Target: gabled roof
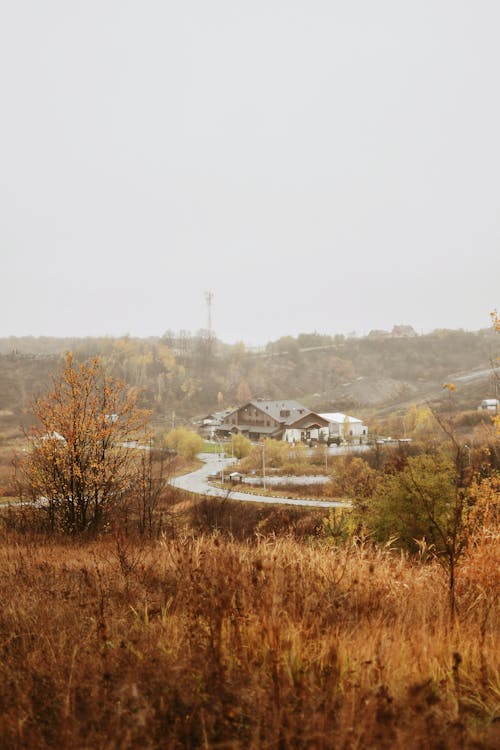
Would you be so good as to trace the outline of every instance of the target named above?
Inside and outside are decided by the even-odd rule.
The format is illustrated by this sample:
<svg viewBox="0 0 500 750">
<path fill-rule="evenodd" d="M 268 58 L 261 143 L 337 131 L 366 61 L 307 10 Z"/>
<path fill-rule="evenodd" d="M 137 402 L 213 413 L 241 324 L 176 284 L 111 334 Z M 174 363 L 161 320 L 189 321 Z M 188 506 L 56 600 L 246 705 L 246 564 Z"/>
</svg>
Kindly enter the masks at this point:
<svg viewBox="0 0 500 750">
<path fill-rule="evenodd" d="M 329 422 L 340 423 L 344 424 L 347 419 L 351 423 L 362 423 L 362 420 L 347 415 L 343 413 L 319 413 L 319 417 L 320 416 Z"/>
<path fill-rule="evenodd" d="M 202 421 L 212 420 L 215 422 L 222 422 L 225 418 L 227 416 L 235 410 L 232 409 L 224 409 L 226 410 L 212 412 L 204 417 L 203 417 Z"/>
<path fill-rule="evenodd" d="M 307 414 L 311 413 L 309 409 L 298 402 L 291 400 L 252 400 L 241 408 L 252 406 L 267 414 L 277 421 L 283 424 L 291 424 Z M 289 415 L 285 415 L 286 411 Z"/>
<path fill-rule="evenodd" d="M 329 423 L 320 415 L 312 411 L 308 411 L 293 422 L 287 423 L 287 427 L 291 428 L 300 429 L 306 429 L 326 427 Z"/>
</svg>

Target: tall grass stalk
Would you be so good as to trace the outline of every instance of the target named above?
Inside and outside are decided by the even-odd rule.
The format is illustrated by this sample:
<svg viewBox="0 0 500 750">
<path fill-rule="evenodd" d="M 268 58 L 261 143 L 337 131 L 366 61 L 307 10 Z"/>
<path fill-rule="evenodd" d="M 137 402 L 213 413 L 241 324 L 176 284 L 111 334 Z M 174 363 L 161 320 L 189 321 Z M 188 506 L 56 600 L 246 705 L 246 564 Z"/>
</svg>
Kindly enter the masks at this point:
<svg viewBox="0 0 500 750">
<path fill-rule="evenodd" d="M 107 539 L 84 542 L 44 542 L 7 532 L 0 540 L 0 747 L 13 748 L 396 748 L 494 748 L 498 741 L 500 694 L 498 652 L 498 580 L 491 572 L 493 549 L 476 548 L 466 561 L 457 588 L 458 620 L 450 624 L 444 571 L 437 564 L 412 560 L 398 552 L 361 543 L 343 547 L 276 536 L 245 542 L 214 535 L 197 537 L 188 534 L 149 543 Z"/>
</svg>

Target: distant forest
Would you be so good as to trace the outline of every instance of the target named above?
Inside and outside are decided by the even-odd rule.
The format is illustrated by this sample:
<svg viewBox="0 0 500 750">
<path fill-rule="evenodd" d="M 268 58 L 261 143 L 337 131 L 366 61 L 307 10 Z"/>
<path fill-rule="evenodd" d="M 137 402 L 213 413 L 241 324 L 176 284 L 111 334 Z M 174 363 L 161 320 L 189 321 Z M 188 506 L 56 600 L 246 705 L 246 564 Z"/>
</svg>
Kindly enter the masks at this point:
<svg viewBox="0 0 500 750">
<path fill-rule="evenodd" d="M 31 397 L 44 390 L 57 369 L 61 353 L 70 350 L 83 360 L 98 354 L 112 374 L 141 389 L 143 403 L 153 410 L 157 420 L 181 420 L 238 404 L 252 398 L 294 398 L 317 410 L 357 410 L 361 413 L 372 413 L 383 407 L 427 398 L 454 374 L 480 368 L 490 369 L 500 348 L 500 340 L 491 328 L 475 332 L 456 330 L 439 330 L 420 336 L 392 336 L 375 333 L 359 338 L 308 333 L 280 338 L 259 350 L 249 349 L 242 343 L 227 345 L 203 331 L 196 335 L 168 332 L 159 338 L 86 338 L 14 337 L 0 339 L 0 410 L 19 411 L 26 407 Z M 493 379 L 486 378 L 463 389 L 463 398 L 471 402 L 463 407 L 472 409 L 476 399 L 492 396 Z"/>
</svg>

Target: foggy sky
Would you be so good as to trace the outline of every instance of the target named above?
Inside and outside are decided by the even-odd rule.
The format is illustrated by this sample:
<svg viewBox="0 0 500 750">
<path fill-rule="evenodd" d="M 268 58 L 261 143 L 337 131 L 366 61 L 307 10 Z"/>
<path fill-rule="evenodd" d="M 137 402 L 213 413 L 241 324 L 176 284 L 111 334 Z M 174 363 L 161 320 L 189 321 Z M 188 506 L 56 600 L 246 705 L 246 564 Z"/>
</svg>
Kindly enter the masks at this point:
<svg viewBox="0 0 500 750">
<path fill-rule="evenodd" d="M 213 327 L 221 340 L 257 343 L 303 331 L 342 333 L 411 324 L 419 331 L 442 327 L 476 329 L 489 325 L 488 311 L 500 304 L 500 44 L 500 3 L 496 0 L 177 0 L 0 0 L 0 169 L 1 335 L 161 335 L 166 329 L 195 331 L 208 325 L 204 291 L 213 290 Z"/>
</svg>

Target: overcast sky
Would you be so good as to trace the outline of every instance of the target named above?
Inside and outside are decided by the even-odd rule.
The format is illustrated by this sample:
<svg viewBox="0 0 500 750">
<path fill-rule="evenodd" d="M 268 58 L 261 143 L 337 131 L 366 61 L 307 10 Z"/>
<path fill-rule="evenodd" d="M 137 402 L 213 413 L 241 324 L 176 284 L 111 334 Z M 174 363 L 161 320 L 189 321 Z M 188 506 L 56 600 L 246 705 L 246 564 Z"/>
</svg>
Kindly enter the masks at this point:
<svg viewBox="0 0 500 750">
<path fill-rule="evenodd" d="M 0 335 L 160 335 L 167 329 L 196 331 L 208 325 L 204 291 L 213 290 L 213 327 L 221 340 L 259 343 L 297 332 L 347 333 L 407 323 L 424 332 L 439 327 L 477 329 L 489 325 L 488 312 L 500 302 L 500 5 L 496 0 L 17 0 L 0 0 L 0 250 L 1 254 Z"/>
</svg>

